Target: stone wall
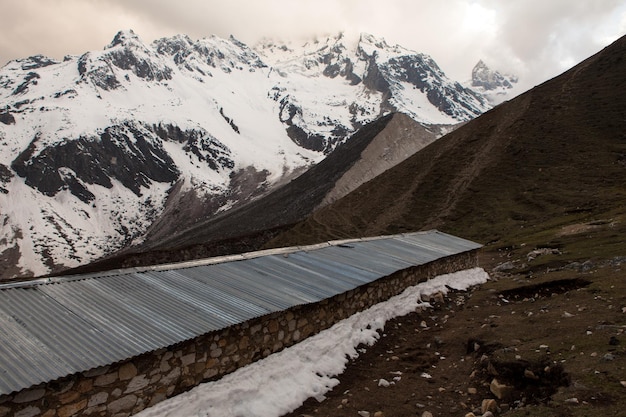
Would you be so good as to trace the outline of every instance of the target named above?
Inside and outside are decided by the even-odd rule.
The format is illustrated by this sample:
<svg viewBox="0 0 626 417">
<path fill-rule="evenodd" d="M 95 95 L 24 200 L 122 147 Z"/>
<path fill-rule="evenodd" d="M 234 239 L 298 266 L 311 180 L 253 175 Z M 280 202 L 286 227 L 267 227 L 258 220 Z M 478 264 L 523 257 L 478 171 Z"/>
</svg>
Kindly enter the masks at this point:
<svg viewBox="0 0 626 417">
<path fill-rule="evenodd" d="M 188 390 L 202 382 L 217 379 L 241 367 L 294 344 L 331 326 L 339 321 L 402 292 L 407 286 L 412 286 L 441 274 L 449 273 L 477 266 L 477 251 L 469 251 L 423 265 L 410 268 L 317 303 L 299 306 L 283 311 L 270 314 L 155 351 L 132 358 L 126 361 L 82 372 L 12 394 L 0 397 L 0 416 L 25 417 L 111 416 L 116 417 L 127 417 L 167 398 Z"/>
</svg>

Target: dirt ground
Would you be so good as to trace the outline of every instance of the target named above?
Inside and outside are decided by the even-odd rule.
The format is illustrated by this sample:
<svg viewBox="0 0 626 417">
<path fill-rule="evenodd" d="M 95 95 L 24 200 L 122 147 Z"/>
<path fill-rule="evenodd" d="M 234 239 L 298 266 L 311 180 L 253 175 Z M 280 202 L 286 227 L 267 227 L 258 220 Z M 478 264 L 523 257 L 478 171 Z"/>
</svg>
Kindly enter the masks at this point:
<svg viewBox="0 0 626 417">
<path fill-rule="evenodd" d="M 450 293 L 443 299 L 433 300 L 436 308 L 417 312 L 388 322 L 378 342 L 372 347 L 363 347 L 362 354 L 337 378 L 340 382 L 322 402 L 312 399 L 286 417 L 313 416 L 382 417 L 423 416 L 482 416 L 487 410 L 498 416 L 626 416 L 626 279 L 626 258 L 618 257 L 581 264 L 575 263 L 541 272 L 506 268 L 507 254 L 501 251 L 482 251 L 480 265 L 491 274 L 491 281 L 466 293 Z M 503 264 L 505 271 L 494 272 L 492 268 Z"/>
</svg>

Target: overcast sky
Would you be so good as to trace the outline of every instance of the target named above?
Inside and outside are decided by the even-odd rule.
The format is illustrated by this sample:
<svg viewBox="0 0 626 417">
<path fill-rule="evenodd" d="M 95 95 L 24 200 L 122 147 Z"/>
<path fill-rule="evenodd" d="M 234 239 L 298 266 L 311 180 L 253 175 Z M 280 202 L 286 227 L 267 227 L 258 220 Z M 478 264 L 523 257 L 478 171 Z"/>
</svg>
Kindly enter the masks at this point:
<svg viewBox="0 0 626 417">
<path fill-rule="evenodd" d="M 40 53 L 60 60 L 66 54 L 80 54 L 89 50 L 99 50 L 109 43 L 119 29 L 133 29 L 146 44 L 160 37 L 183 33 L 195 40 L 214 34 L 223 37 L 231 35 L 251 45 L 263 37 L 296 39 L 339 32 L 354 33 L 366 32 L 384 38 L 391 43 L 431 55 L 451 78 L 460 81 L 468 79 L 475 63 L 481 58 L 492 68 L 517 74 L 525 84 L 532 86 L 558 74 L 596 52 L 626 33 L 626 2 L 621 0 L 312 0 L 0 0 L 0 66 L 10 60 Z"/>
</svg>

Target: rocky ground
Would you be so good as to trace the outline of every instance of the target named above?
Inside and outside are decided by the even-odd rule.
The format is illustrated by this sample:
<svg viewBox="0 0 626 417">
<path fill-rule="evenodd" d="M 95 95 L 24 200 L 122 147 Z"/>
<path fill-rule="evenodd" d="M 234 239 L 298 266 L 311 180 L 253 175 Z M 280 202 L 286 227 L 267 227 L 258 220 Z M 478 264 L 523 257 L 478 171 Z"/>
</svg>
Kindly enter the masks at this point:
<svg viewBox="0 0 626 417">
<path fill-rule="evenodd" d="M 488 249 L 481 254 L 481 265 L 490 273 L 492 281 L 467 293 L 450 293 L 445 297 L 437 296 L 432 299 L 435 308 L 416 312 L 389 322 L 376 345 L 363 348 L 363 353 L 338 378 L 340 382 L 322 403 L 310 398 L 302 407 L 284 417 L 316 416 L 377 417 L 421 416 L 626 416 L 626 258 L 614 256 L 550 267 L 560 255 L 559 250 L 546 249 L 535 251 L 519 247 L 512 251 Z"/>
</svg>

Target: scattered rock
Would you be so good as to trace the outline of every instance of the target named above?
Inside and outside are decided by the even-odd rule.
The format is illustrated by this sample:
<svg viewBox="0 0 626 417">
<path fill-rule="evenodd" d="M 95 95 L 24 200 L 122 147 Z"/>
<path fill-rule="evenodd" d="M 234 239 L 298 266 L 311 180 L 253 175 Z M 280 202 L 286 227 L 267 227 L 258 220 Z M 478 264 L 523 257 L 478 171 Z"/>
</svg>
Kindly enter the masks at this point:
<svg viewBox="0 0 626 417">
<path fill-rule="evenodd" d="M 620 384 L 624 387 L 626 388 L 626 381 L 620 381 Z"/>
<path fill-rule="evenodd" d="M 553 254 L 556 255 L 561 255 L 561 251 L 557 249 L 547 248 L 539 248 L 541 249 L 536 249 L 532 251 L 527 254 L 527 261 L 529 262 L 535 259 L 540 256 Z"/>
<path fill-rule="evenodd" d="M 615 346 L 620 344 L 620 340 L 615 337 L 616 336 L 611 336 L 610 340 L 609 341 L 609 345 Z"/>
<path fill-rule="evenodd" d="M 566 269 L 575 270 L 579 272 L 587 272 L 595 268 L 595 264 L 590 260 L 586 261 L 582 263 L 578 262 L 573 262 L 569 264 L 564 267 Z"/>
<path fill-rule="evenodd" d="M 493 399 L 485 399 L 482 401 L 481 408 L 481 413 L 483 414 L 489 411 L 494 412 L 496 412 L 498 408 L 496 401 Z"/>
<path fill-rule="evenodd" d="M 572 404 L 579 404 L 579 400 L 578 399 L 574 397 L 575 398 L 569 398 L 565 400 L 565 403 Z"/>
<path fill-rule="evenodd" d="M 432 295 L 431 296 L 431 300 L 434 300 L 434 302 L 439 303 L 443 303 L 444 301 L 444 297 L 442 292 L 438 292 Z"/>
<path fill-rule="evenodd" d="M 473 387 L 469 387 L 467 390 L 467 393 L 471 395 L 473 395 L 477 394 L 477 389 Z"/>
<path fill-rule="evenodd" d="M 603 358 L 604 361 L 613 361 L 615 359 L 615 355 L 611 354 L 612 353 L 608 353 L 604 355 Z"/>
<path fill-rule="evenodd" d="M 382 411 L 378 411 L 374 413 L 374 417 L 385 417 L 384 413 Z"/>
<path fill-rule="evenodd" d="M 574 315 L 566 311 L 565 311 L 562 316 L 562 317 L 566 318 L 570 318 L 575 316 Z"/>
<path fill-rule="evenodd" d="M 499 399 L 504 399 L 509 397 L 512 391 L 512 387 L 502 384 L 495 378 L 491 381 L 490 386 L 490 391 Z"/>
<path fill-rule="evenodd" d="M 490 411 L 485 412 L 482 416 L 483 417 L 494 417 L 494 413 Z"/>
<path fill-rule="evenodd" d="M 539 378 L 535 375 L 533 371 L 528 369 L 525 369 L 524 372 L 524 377 L 528 379 L 537 380 L 539 380 Z"/>
<path fill-rule="evenodd" d="M 504 272 L 509 271 L 515 269 L 515 266 L 513 262 L 512 261 L 508 261 L 498 265 L 494 268 L 493 267 L 493 272 Z"/>
<path fill-rule="evenodd" d="M 433 414 L 429 411 L 424 411 L 421 416 L 422 417 L 433 417 Z"/>
<path fill-rule="evenodd" d="M 499 374 L 497 370 L 491 361 L 489 361 L 489 362 L 486 369 L 489 374 L 493 376 L 498 376 Z"/>
<path fill-rule="evenodd" d="M 358 411 L 358 415 L 361 417 L 370 417 L 370 412 L 368 411 Z"/>
<path fill-rule="evenodd" d="M 390 386 L 390 382 L 382 378 L 380 380 L 379 378 L 378 385 L 380 387 L 388 387 Z"/>
</svg>

